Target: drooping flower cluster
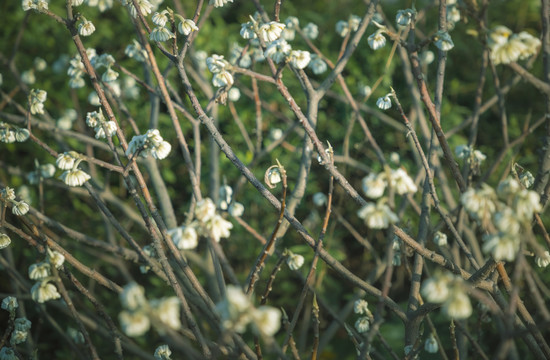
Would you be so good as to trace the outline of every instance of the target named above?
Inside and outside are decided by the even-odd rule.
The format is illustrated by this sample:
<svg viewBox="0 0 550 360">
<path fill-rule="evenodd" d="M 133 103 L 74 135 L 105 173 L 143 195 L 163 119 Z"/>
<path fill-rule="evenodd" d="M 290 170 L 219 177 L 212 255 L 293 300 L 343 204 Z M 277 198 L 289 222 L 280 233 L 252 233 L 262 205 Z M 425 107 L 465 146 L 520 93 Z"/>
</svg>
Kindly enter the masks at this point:
<svg viewBox="0 0 550 360">
<path fill-rule="evenodd" d="M 308 66 L 312 71 L 314 74 L 318 75 L 324 73 L 327 69 L 328 67 L 326 62 L 319 56 L 315 54 L 311 54 L 311 60 L 308 65 Z"/>
<path fill-rule="evenodd" d="M 76 54 L 69 62 L 69 67 L 66 73 L 70 76 L 69 85 L 72 88 L 81 88 L 85 86 L 84 76 L 86 73 L 85 67 L 79 54 Z M 86 54 L 88 58 L 93 64 L 93 60 L 97 55 L 95 49 L 91 48 L 86 50 Z M 113 61 L 114 64 L 114 58 Z"/>
<path fill-rule="evenodd" d="M 29 96 L 30 106 L 30 110 L 31 114 L 44 114 L 44 103 L 46 100 L 47 96 L 47 92 L 43 90 L 37 89 L 31 89 Z"/>
<path fill-rule="evenodd" d="M 35 185 L 40 183 L 44 179 L 53 177 L 55 173 L 55 166 L 52 164 L 40 164 L 36 158 L 35 160 L 35 170 L 27 174 L 27 178 L 30 184 Z"/>
<path fill-rule="evenodd" d="M 390 92 L 383 97 L 378 98 L 376 104 L 379 109 L 384 110 L 390 109 L 392 105 L 391 98 L 392 94 Z"/>
<path fill-rule="evenodd" d="M 356 320 L 355 325 L 356 330 L 360 333 L 366 333 L 370 328 L 370 324 L 373 320 L 373 316 L 368 307 L 368 303 L 365 299 L 360 299 L 355 301 L 354 306 L 354 314 L 362 315 Z"/>
<path fill-rule="evenodd" d="M 437 353 L 438 349 L 439 351 L 439 346 L 432 332 L 430 334 L 426 340 L 425 343 L 424 348 L 426 352 L 431 353 Z"/>
<path fill-rule="evenodd" d="M 210 198 L 205 198 L 197 203 L 194 214 L 196 220 L 187 225 L 183 225 L 168 231 L 176 247 L 180 250 L 188 250 L 196 248 L 198 245 L 199 236 L 209 237 L 218 242 L 223 238 L 228 238 L 230 235 L 230 231 L 233 227 L 232 223 L 224 219 L 216 210 L 216 206 Z M 230 198 L 229 207 L 220 210 L 226 210 L 231 213 L 233 205 L 237 207 L 236 211 L 239 217 L 244 209 L 240 203 L 233 204 Z M 221 199 L 220 204 L 224 203 L 227 207 L 227 196 L 225 200 Z"/>
<path fill-rule="evenodd" d="M 102 112 L 101 107 L 98 111 L 88 112 L 86 118 L 86 123 L 89 127 L 93 128 L 96 133 L 95 138 L 97 139 L 109 137 L 116 133 L 117 127 L 115 121 L 106 121 L 106 120 Z"/>
<path fill-rule="evenodd" d="M 438 231 L 434 234 L 433 241 L 437 246 L 443 246 L 447 245 L 447 236 L 446 234 L 439 231 Z"/>
<path fill-rule="evenodd" d="M 285 24 L 273 21 L 259 25 L 258 34 L 260 39 L 267 43 L 274 41 L 280 38 L 283 31 L 285 27 Z"/>
<path fill-rule="evenodd" d="M 199 30 L 194 21 L 190 19 L 186 19 L 181 16 L 181 15 L 177 14 L 173 15 L 181 21 L 178 24 L 178 31 L 182 34 L 186 36 L 189 36 L 192 32 L 197 31 Z"/>
<path fill-rule="evenodd" d="M 243 38 L 249 40 L 254 52 L 271 59 L 277 64 L 286 63 L 297 69 L 304 69 L 309 65 L 314 74 L 320 74 L 327 70 L 327 66 L 324 60 L 318 57 L 311 55 L 308 51 L 300 50 L 292 50 L 291 46 L 287 41 L 294 40 L 296 30 L 299 29 L 299 22 L 297 18 L 293 17 L 288 17 L 284 24 L 272 21 L 267 23 L 263 23 L 259 15 L 250 16 L 251 20 L 242 24 L 240 33 Z M 262 40 L 265 45 L 265 49 L 261 49 L 258 38 Z M 316 38 L 315 34 L 306 35 L 304 27 L 304 36 L 312 38 Z M 264 60 L 256 58 L 256 61 Z M 307 24 L 311 27 L 312 24 Z"/>
<path fill-rule="evenodd" d="M 455 148 L 455 153 L 458 158 L 464 160 L 468 164 L 476 171 L 478 170 L 482 162 L 486 159 L 486 155 L 482 153 L 482 152 L 478 150 L 474 150 L 471 146 L 465 145 L 460 145 Z"/>
<path fill-rule="evenodd" d="M 148 0 L 137 0 L 136 2 L 138 6 L 138 9 L 136 9 L 133 3 L 133 0 L 122 0 L 122 4 L 128 8 L 131 14 L 135 19 L 138 15 L 138 10 L 143 16 L 147 16 L 149 14 L 153 11 L 155 11 L 158 3 L 159 2 L 155 1 L 154 4 Z"/>
<path fill-rule="evenodd" d="M 396 16 L 396 24 L 399 26 L 405 27 L 410 25 L 415 14 L 415 10 L 413 9 L 407 9 L 403 10 L 398 10 Z"/>
<path fill-rule="evenodd" d="M 60 177 L 60 178 L 66 185 L 71 186 L 81 186 L 87 181 L 91 178 L 89 174 L 78 168 L 79 165 L 83 160 L 82 156 L 76 152 L 72 151 L 68 151 L 70 152 L 60 153 L 57 158 L 56 164 L 59 169 L 65 170 Z"/>
<path fill-rule="evenodd" d="M 454 29 L 456 23 L 460 21 L 461 17 L 461 14 L 456 0 L 452 0 L 454 1 L 449 1 L 448 0 L 446 9 L 447 27 L 450 29 Z"/>
<path fill-rule="evenodd" d="M 449 33 L 445 31 L 438 31 L 434 37 L 434 43 L 437 48 L 441 50 L 446 52 L 451 50 L 454 46 L 454 43 Z"/>
<path fill-rule="evenodd" d="M 139 62 L 145 62 L 148 57 L 147 53 L 146 51 L 136 39 L 133 39 L 133 40 L 132 44 L 127 45 L 125 49 L 125 54 L 130 58 L 134 59 Z"/>
<path fill-rule="evenodd" d="M 221 317 L 223 328 L 235 331 L 239 333 L 244 333 L 248 325 L 252 325 L 253 332 L 266 336 L 272 336 L 276 334 L 280 327 L 282 314 L 280 310 L 270 306 L 266 306 L 254 307 L 250 299 L 240 288 L 233 285 L 228 285 L 226 291 L 225 298 L 216 305 L 216 309 Z"/>
<path fill-rule="evenodd" d="M 0 121 L 0 142 L 8 143 L 19 142 L 23 142 L 28 139 L 30 135 L 27 129 L 22 128 L 6 123 Z"/>
<path fill-rule="evenodd" d="M 287 43 L 286 39 L 278 39 L 278 40 L 271 42 L 267 47 L 264 53 L 266 57 L 271 58 L 274 62 L 278 64 L 284 62 L 290 54 L 291 50 L 291 45 Z"/>
<path fill-rule="evenodd" d="M 292 50 L 290 53 L 289 57 L 290 63 L 293 67 L 299 69 L 303 69 L 308 66 L 311 60 L 311 55 L 308 51 L 302 50 Z"/>
<path fill-rule="evenodd" d="M 95 28 L 94 24 L 90 21 L 83 17 L 82 16 L 82 21 L 78 26 L 78 32 L 80 36 L 89 36 L 95 32 Z"/>
<path fill-rule="evenodd" d="M 98 70 L 105 66 L 106 70 L 103 73 L 101 78 L 103 82 L 111 83 L 118 79 L 119 73 L 113 70 L 112 67 L 115 63 L 115 58 L 111 55 L 106 53 L 99 56 L 95 56 L 90 59 L 91 64 L 93 65 L 96 70 Z"/>
<path fill-rule="evenodd" d="M 43 71 L 47 68 L 47 64 L 45 60 L 39 57 L 36 57 L 33 62 L 33 67 L 30 69 L 22 72 L 21 75 L 21 79 L 25 84 L 30 85 L 35 84 L 36 80 L 35 72 L 39 72 Z M 0 84 L 1 86 L 1 82 L 0 80 Z"/>
<path fill-rule="evenodd" d="M 341 20 L 336 23 L 335 28 L 336 32 L 339 36 L 343 37 L 347 36 L 350 32 L 354 32 L 358 30 L 360 24 L 362 19 L 358 16 L 352 14 L 347 21 L 345 20 Z"/>
<path fill-rule="evenodd" d="M 226 185 L 222 185 L 219 190 L 219 196 L 218 207 L 220 210 L 227 211 L 231 216 L 238 217 L 242 216 L 244 211 L 244 207 L 240 202 L 234 201 L 233 196 L 233 190 L 230 186 Z"/>
<path fill-rule="evenodd" d="M 16 309 L 18 306 L 18 302 L 16 297 L 8 296 L 2 300 L 1 308 L 9 312 L 10 314 L 10 318 L 14 319 L 13 322 L 13 329 L 10 336 L 10 345 L 15 346 L 24 342 L 27 340 L 28 333 L 32 325 L 31 321 L 24 317 L 19 318 L 15 318 L 16 314 Z M 2 358 L 0 355 L 0 359 Z"/>
<path fill-rule="evenodd" d="M 131 140 L 126 151 L 126 156 L 136 156 L 136 154 L 146 159 L 150 155 L 156 159 L 161 160 L 167 157 L 171 150 L 171 145 L 161 137 L 158 129 L 150 129 L 143 135 L 136 135 Z"/>
<path fill-rule="evenodd" d="M 174 297 L 155 299 L 148 301 L 145 296 L 145 292 L 144 288 L 136 283 L 132 282 L 125 286 L 120 296 L 120 300 L 124 310 L 119 313 L 119 321 L 122 329 L 125 334 L 131 337 L 135 337 L 143 335 L 153 326 L 160 334 L 164 334 L 167 329 L 178 330 L 181 328 L 180 312 L 180 303 L 178 298 Z"/>
<path fill-rule="evenodd" d="M 497 26 L 493 28 L 488 37 L 488 44 L 491 51 L 491 59 L 495 65 L 502 64 L 507 64 L 529 58 L 538 52 L 542 42 L 539 39 L 524 31 L 517 34 L 515 34 L 508 28 L 504 26 Z"/>
<path fill-rule="evenodd" d="M 212 5 L 217 8 L 220 7 L 222 7 L 229 2 L 233 2 L 233 0 L 210 0 L 209 3 L 209 5 Z"/>
<path fill-rule="evenodd" d="M 463 279 L 446 272 L 437 272 L 431 277 L 423 282 L 421 289 L 421 293 L 427 301 L 435 303 L 443 303 L 442 312 L 450 318 L 459 319 L 468 318 L 472 312 L 472 306 L 466 291 L 465 285 Z"/>
<path fill-rule="evenodd" d="M 157 347 L 154 353 L 155 360 L 171 360 L 170 356 L 171 356 L 172 353 L 168 345 L 162 345 L 158 347 Z"/>
<path fill-rule="evenodd" d="M 22 0 L 22 7 L 24 11 L 27 11 L 32 9 L 34 10 L 41 11 L 48 10 L 49 3 L 48 0 Z"/>
<path fill-rule="evenodd" d="M 516 180 L 510 177 L 500 183 L 496 192 L 488 185 L 483 183 L 480 189 L 469 189 L 461 196 L 461 201 L 466 211 L 475 219 L 487 227 L 492 221 L 494 231 L 484 237 L 483 252 L 490 254 L 496 260 L 513 261 L 516 257 L 521 244 L 522 233 L 529 231 L 533 214 L 542 210 L 538 193 L 526 189 Z"/>
<path fill-rule="evenodd" d="M 386 203 L 387 199 L 383 195 L 387 187 L 391 187 L 393 191 L 399 195 L 403 195 L 409 193 L 414 193 L 418 190 L 414 182 L 409 176 L 403 168 L 389 170 L 389 181 L 387 172 L 373 173 L 362 179 L 363 190 L 368 197 L 374 199 L 378 199 L 377 204 L 370 203 L 365 206 L 358 212 L 358 216 L 364 220 L 368 227 L 375 229 L 387 228 L 390 224 L 398 221 L 397 217 Z"/>
<path fill-rule="evenodd" d="M 113 7 L 113 0 L 86 0 L 86 4 L 91 7 L 97 7 L 99 11 L 103 13 L 104 12 L 109 9 Z M 72 0 L 75 1 L 82 2 L 82 0 Z M 73 3 L 73 6 L 78 6 L 74 4 L 75 3 Z"/>
<path fill-rule="evenodd" d="M 66 109 L 60 117 L 58 118 L 56 123 L 58 128 L 62 129 L 63 130 L 70 130 L 72 127 L 74 122 L 77 118 L 77 114 L 76 110 L 72 109 Z"/>
<path fill-rule="evenodd" d="M 149 36 L 150 40 L 160 42 L 166 41 L 172 38 L 175 38 L 175 34 L 170 30 L 166 26 L 168 23 L 170 16 L 172 16 L 168 10 L 163 10 L 161 13 L 157 12 L 152 16 L 152 20 L 156 27 L 152 29 L 152 30 Z"/>
<path fill-rule="evenodd" d="M 22 200 L 17 202 L 14 189 L 9 187 L 4 187 L 0 192 L 0 200 L 1 206 L 6 206 L 11 203 L 11 209 L 13 214 L 17 216 L 21 216 L 26 214 L 30 208 L 28 204 Z"/>
<path fill-rule="evenodd" d="M 234 80 L 232 75 L 230 71 L 231 64 L 221 55 L 214 54 L 206 59 L 206 63 L 208 68 L 214 75 L 212 81 L 213 85 L 217 87 L 229 87 L 233 84 Z"/>
<path fill-rule="evenodd" d="M 31 287 L 31 296 L 33 300 L 39 303 L 43 303 L 48 301 L 57 299 L 61 297 L 55 285 L 49 282 L 53 280 L 51 267 L 59 268 L 63 265 L 65 258 L 62 254 L 54 250 L 48 248 L 46 258 L 44 261 L 37 263 L 31 265 L 28 270 L 28 275 L 31 280 L 38 281 Z"/>
<path fill-rule="evenodd" d="M 386 39 L 384 35 L 387 31 L 387 28 L 384 26 L 375 21 L 371 22 L 379 29 L 375 31 L 375 32 L 368 37 L 367 40 L 369 47 L 374 50 L 377 50 L 385 46 L 386 42 Z"/>
<path fill-rule="evenodd" d="M 301 268 L 304 263 L 304 258 L 302 255 L 296 254 L 291 251 L 287 249 L 285 249 L 282 256 L 286 256 L 286 262 L 289 268 L 294 271 L 299 269 L 300 268 Z"/>
</svg>

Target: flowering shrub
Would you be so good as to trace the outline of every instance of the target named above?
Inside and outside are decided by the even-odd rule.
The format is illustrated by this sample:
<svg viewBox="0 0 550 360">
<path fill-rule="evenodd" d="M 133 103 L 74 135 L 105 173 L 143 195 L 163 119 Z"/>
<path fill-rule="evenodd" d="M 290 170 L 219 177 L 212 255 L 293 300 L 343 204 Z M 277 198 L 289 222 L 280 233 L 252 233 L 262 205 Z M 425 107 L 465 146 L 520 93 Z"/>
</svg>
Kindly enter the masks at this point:
<svg viewBox="0 0 550 360">
<path fill-rule="evenodd" d="M 0 251 L 2 333 L 0 360 L 43 357 L 91 359 L 314 358 L 550 358 L 548 267 L 550 263 L 547 206 L 550 194 L 550 47 L 550 0 L 475 1 L 407 2 L 283 2 L 212 0 L 195 4 L 176 0 L 23 0 L 6 2 L 0 15 L 7 25 L 0 47 Z"/>
</svg>

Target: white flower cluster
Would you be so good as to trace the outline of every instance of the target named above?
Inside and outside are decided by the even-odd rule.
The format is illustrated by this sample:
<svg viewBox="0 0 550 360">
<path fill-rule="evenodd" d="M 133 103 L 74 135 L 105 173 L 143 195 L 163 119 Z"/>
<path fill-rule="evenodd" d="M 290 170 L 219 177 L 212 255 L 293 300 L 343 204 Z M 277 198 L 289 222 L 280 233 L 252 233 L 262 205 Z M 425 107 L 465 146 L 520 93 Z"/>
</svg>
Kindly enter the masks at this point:
<svg viewBox="0 0 550 360">
<path fill-rule="evenodd" d="M 151 12 L 156 10 L 157 7 L 159 2 L 155 0 L 154 4 L 148 0 L 137 0 L 136 2 L 138 6 L 139 9 L 136 9 L 133 3 L 133 0 L 121 0 L 122 4 L 128 8 L 131 14 L 135 19 L 138 15 L 138 11 L 144 16 L 146 16 L 151 13 Z"/>
<path fill-rule="evenodd" d="M 102 112 L 101 107 L 98 111 L 88 112 L 86 118 L 86 123 L 89 127 L 93 128 L 96 133 L 95 138 L 97 139 L 109 137 L 116 133 L 117 127 L 115 121 L 106 121 L 106 120 Z"/>
<path fill-rule="evenodd" d="M 161 335 L 165 333 L 167 329 L 178 330 L 181 328 L 180 312 L 180 300 L 176 297 L 171 297 L 151 300 L 147 301 L 144 288 L 136 283 L 132 282 L 125 286 L 120 296 L 120 300 L 124 310 L 119 313 L 119 321 L 123 331 L 127 336 L 134 337 L 143 335 L 149 330 L 152 324 Z"/>
<path fill-rule="evenodd" d="M 210 0 L 209 3 L 209 5 L 212 5 L 217 8 L 220 7 L 222 7 L 229 2 L 233 2 L 233 0 Z"/>
<path fill-rule="evenodd" d="M 186 36 L 189 36 L 192 32 L 197 31 L 199 30 L 194 21 L 190 19 L 186 19 L 181 16 L 177 14 L 175 14 L 175 18 L 176 16 L 180 21 L 178 25 L 178 31 L 182 34 Z"/>
<path fill-rule="evenodd" d="M 13 329 L 11 333 L 10 340 L 10 345 L 15 346 L 24 342 L 27 340 L 29 330 L 31 329 L 32 323 L 25 316 L 20 318 L 15 318 L 13 325 Z M 15 310 L 18 306 L 16 298 L 9 296 L 3 299 L 2 305 L 2 309 L 7 310 L 15 316 Z M 1 354 L 0 352 L 0 359 L 4 359 Z M 5 347 L 1 350 L 8 349 L 12 349 Z M 16 359 L 18 357 L 13 357 Z"/>
<path fill-rule="evenodd" d="M 49 10 L 48 9 L 49 4 L 48 0 L 22 0 L 22 7 L 24 11 L 27 11 L 33 9 L 39 11 Z"/>
<path fill-rule="evenodd" d="M 396 16 L 396 20 L 395 20 L 397 25 L 402 27 L 406 27 L 410 25 L 415 14 L 416 13 L 414 9 L 407 9 L 403 10 L 398 10 Z"/>
<path fill-rule="evenodd" d="M 484 242 L 483 251 L 491 255 L 497 261 L 501 260 L 512 261 L 516 258 L 521 242 L 521 233 L 529 229 L 529 225 L 535 213 L 542 210 L 538 193 L 526 189 L 516 180 L 510 177 L 501 182 L 496 191 L 486 184 L 482 184 L 480 189 L 469 189 L 461 196 L 461 201 L 466 211 L 475 219 L 486 225 L 491 221 L 496 231 L 483 237 Z"/>
<path fill-rule="evenodd" d="M 111 55 L 106 53 L 99 56 L 95 56 L 89 59 L 91 63 L 97 71 L 103 67 L 107 68 L 103 73 L 101 78 L 103 82 L 107 82 L 110 83 L 118 79 L 119 73 L 113 70 L 112 67 L 115 63 L 115 58 Z"/>
<path fill-rule="evenodd" d="M 45 164 L 41 165 L 36 158 L 35 160 L 35 170 L 27 174 L 27 178 L 30 184 L 35 185 L 41 183 L 42 179 L 49 178 L 53 177 L 55 173 L 55 166 L 52 164 Z"/>
<path fill-rule="evenodd" d="M 367 40 L 369 47 L 374 50 L 377 50 L 385 46 L 386 42 L 386 39 L 384 35 L 387 31 L 387 28 L 384 26 L 373 20 L 373 24 L 379 29 L 372 34 L 367 38 Z"/>
<path fill-rule="evenodd" d="M 82 60 L 79 54 L 76 54 L 69 62 L 69 67 L 66 73 L 70 76 L 69 85 L 72 88 L 81 88 L 85 86 L 84 76 L 86 73 L 84 65 L 81 60 Z M 87 58 L 92 62 L 97 55 L 95 49 L 91 48 L 86 50 Z"/>
<path fill-rule="evenodd" d="M 65 258 L 61 253 L 47 248 L 47 255 L 45 260 L 31 265 L 28 270 L 28 275 L 31 280 L 36 280 L 37 282 L 31 287 L 31 296 L 33 300 L 39 303 L 42 303 L 60 298 L 60 294 L 54 284 L 49 282 L 53 279 L 51 273 L 51 267 L 59 268 L 63 265 Z"/>
<path fill-rule="evenodd" d="M 250 16 L 251 20 L 245 23 L 241 24 L 241 28 L 240 33 L 243 38 L 248 40 L 252 40 L 258 38 L 258 37 L 266 43 L 270 43 L 281 38 L 284 28 L 285 30 L 286 24 L 272 21 L 265 23 L 261 23 L 260 16 L 256 14 L 254 17 Z"/>
<path fill-rule="evenodd" d="M 152 16 L 152 20 L 155 25 L 157 25 L 151 32 L 149 36 L 150 40 L 160 42 L 166 41 L 172 38 L 175 38 L 175 34 L 166 27 L 166 25 L 168 22 L 170 14 L 168 10 L 163 10 L 161 13 L 156 13 Z"/>
<path fill-rule="evenodd" d="M 21 216 L 26 214 L 29 210 L 29 205 L 23 200 L 17 202 L 14 189 L 9 187 L 4 187 L 0 192 L 0 200 L 1 206 L 7 206 L 7 204 L 11 204 L 12 213 L 17 216 Z"/>
<path fill-rule="evenodd" d="M 399 195 L 403 195 L 409 193 L 416 193 L 417 187 L 412 179 L 403 168 L 389 170 L 389 180 L 386 172 L 377 173 L 372 173 L 365 177 L 362 181 L 363 190 L 368 197 L 374 199 L 379 199 L 376 204 L 370 203 L 358 211 L 358 216 L 364 220 L 368 227 L 375 229 L 387 228 L 390 224 L 398 221 L 397 217 L 386 203 L 386 198 L 382 197 L 388 185 Z"/>
<path fill-rule="evenodd" d="M 216 308 L 221 317 L 224 328 L 235 331 L 239 333 L 244 333 L 248 325 L 252 325 L 254 332 L 258 333 L 265 336 L 274 336 L 280 328 L 282 315 L 280 310 L 270 306 L 266 306 L 254 307 L 249 297 L 238 287 L 230 284 L 227 288 L 224 300 L 216 304 Z"/>
<path fill-rule="evenodd" d="M 535 179 L 531 172 L 524 170 L 519 176 L 519 180 L 522 185 L 526 188 L 531 188 L 529 187 L 533 186 Z"/>
<path fill-rule="evenodd" d="M 447 236 L 446 234 L 439 231 L 438 231 L 434 234 L 433 241 L 437 246 L 443 246 L 447 245 Z"/>
<path fill-rule="evenodd" d="M 391 98 L 392 94 L 390 92 L 383 97 L 378 98 L 376 104 L 379 109 L 384 110 L 390 109 L 392 105 Z"/>
<path fill-rule="evenodd" d="M 337 34 L 342 37 L 346 37 L 349 33 L 353 31 L 354 32 L 358 30 L 360 24 L 362 19 L 358 16 L 352 14 L 347 21 L 345 20 L 341 20 L 336 23 L 335 28 Z"/>
<path fill-rule="evenodd" d="M 437 353 L 438 349 L 439 351 L 439 346 L 432 332 L 429 336 L 426 340 L 424 346 L 425 351 L 429 353 Z"/>
<path fill-rule="evenodd" d="M 91 178 L 89 174 L 78 168 L 79 164 L 83 159 L 79 153 L 72 151 L 68 151 L 70 152 L 60 153 L 56 160 L 56 164 L 59 169 L 65 170 L 60 177 L 60 178 L 66 185 L 75 187 L 76 186 L 81 186 L 87 181 Z"/>
<path fill-rule="evenodd" d="M 290 17 L 283 23 L 275 22 L 261 23 L 260 16 L 256 15 L 246 23 L 241 24 L 241 29 L 240 33 L 243 38 L 250 40 L 250 42 L 260 54 L 271 59 L 277 64 L 288 63 L 296 69 L 303 69 L 309 66 L 315 74 L 321 74 L 327 70 L 327 65 L 323 59 L 317 56 L 312 56 L 308 51 L 298 50 L 292 50 L 291 46 L 287 41 L 294 40 L 296 30 L 300 28 L 298 18 Z M 258 37 L 267 45 L 264 51 L 259 48 Z M 311 38 L 316 38 L 316 34 L 306 35 L 304 30 L 304 35 Z M 308 24 L 311 29 L 315 24 Z"/>
<path fill-rule="evenodd" d="M 550 252 L 548 251 L 544 251 L 541 256 L 536 256 L 535 261 L 538 267 L 545 268 L 549 265 L 550 265 Z"/>
<path fill-rule="evenodd" d="M 8 296 L 3 299 L 1 304 L 1 308 L 9 312 L 13 312 L 19 307 L 17 298 L 12 296 Z"/>
<path fill-rule="evenodd" d="M 77 114 L 76 110 L 72 109 L 66 109 L 60 117 L 58 118 L 56 123 L 58 128 L 62 129 L 63 130 L 70 130 L 72 127 L 74 122 L 77 118 Z"/>
<path fill-rule="evenodd" d="M 278 40 L 271 42 L 266 48 L 264 55 L 267 57 L 271 58 L 274 62 L 278 64 L 286 61 L 287 57 L 289 56 L 292 49 L 290 43 L 289 45 L 285 39 L 278 39 Z"/>
<path fill-rule="evenodd" d="M 30 110 L 31 114 L 44 114 L 44 103 L 46 100 L 47 96 L 47 92 L 43 90 L 37 89 L 31 89 L 29 96 L 30 106 Z"/>
<path fill-rule="evenodd" d="M 0 120 L 0 142 L 8 143 L 19 142 L 23 142 L 28 139 L 30 135 L 28 129 L 20 128 L 16 126 L 2 122 Z"/>
<path fill-rule="evenodd" d="M 28 85 L 33 85 L 36 81 L 35 71 L 38 72 L 44 71 L 47 67 L 47 64 L 45 60 L 39 57 L 38 57 L 34 59 L 33 64 L 33 68 L 30 69 L 22 72 L 21 75 L 21 81 Z M 1 82 L 0 80 L 0 84 L 1 86 Z"/>
<path fill-rule="evenodd" d="M 135 156 L 138 152 L 141 157 L 147 158 L 150 154 L 156 159 L 161 160 L 167 157 L 171 150 L 171 145 L 161 137 L 158 129 L 150 129 L 143 135 L 136 135 L 131 140 L 126 151 L 126 157 Z"/>
<path fill-rule="evenodd" d="M 491 59 L 495 65 L 502 64 L 506 64 L 526 59 L 537 53 L 541 45 L 541 41 L 539 39 L 524 31 L 517 34 L 515 34 L 508 28 L 504 26 L 496 26 L 490 33 L 488 37 L 488 44 L 491 51 Z"/>
<path fill-rule="evenodd" d="M 292 67 L 299 69 L 303 69 L 308 66 L 311 60 L 311 55 L 308 51 L 302 50 L 292 50 L 289 55 L 289 60 Z"/>
<path fill-rule="evenodd" d="M 460 21 L 461 17 L 461 14 L 456 0 L 451 0 L 453 1 L 447 1 L 446 8 L 447 27 L 450 29 L 454 29 L 456 23 Z"/>
<path fill-rule="evenodd" d="M 158 347 L 157 348 L 154 353 L 155 360 L 171 360 L 170 356 L 171 356 L 172 353 L 168 345 L 162 345 Z"/>
<path fill-rule="evenodd" d="M 450 51 L 454 46 L 454 42 L 453 42 L 451 37 L 448 32 L 439 30 L 434 37 L 435 42 L 434 43 L 437 48 L 443 51 Z"/>
<path fill-rule="evenodd" d="M 244 211 L 244 207 L 241 203 L 234 201 L 233 196 L 233 190 L 230 186 L 226 185 L 222 185 L 219 190 L 219 195 L 218 208 L 224 211 L 227 211 L 230 215 L 234 217 L 241 217 Z"/>
<path fill-rule="evenodd" d="M 370 324 L 373 319 L 373 315 L 368 308 L 368 301 L 361 299 L 355 301 L 354 306 L 354 312 L 359 315 L 363 315 L 356 320 L 355 325 L 356 330 L 360 333 L 366 333 L 370 328 Z"/>
<path fill-rule="evenodd" d="M 209 197 L 198 202 L 195 208 L 195 220 L 188 225 L 184 225 L 167 231 L 178 250 L 188 250 L 195 249 L 198 245 L 199 236 L 211 237 L 214 241 L 218 242 L 223 238 L 228 238 L 230 235 L 230 231 L 233 227 L 232 223 L 224 219 L 216 210 L 216 206 Z M 227 210 L 234 216 L 240 216 L 245 208 L 239 203 L 232 203 L 230 198 L 230 205 L 223 210 Z M 227 204 L 227 196 L 225 200 L 221 199 L 220 204 Z"/>
<path fill-rule="evenodd" d="M 11 238 L 6 234 L 2 232 L 0 232 L 0 249 L 3 249 L 7 247 L 11 244 Z"/>
<path fill-rule="evenodd" d="M 455 148 L 455 154 L 459 159 L 463 159 L 466 163 L 471 165 L 476 168 L 480 166 L 482 162 L 486 159 L 486 155 L 482 153 L 482 152 L 478 150 L 474 150 L 471 146 L 465 145 L 460 145 Z"/>
<path fill-rule="evenodd" d="M 90 36 L 94 31 L 95 33 L 95 28 L 94 24 L 90 21 L 83 17 L 82 18 L 83 21 L 78 25 L 78 32 L 80 36 Z"/>
<path fill-rule="evenodd" d="M 241 47 L 238 43 L 234 42 L 231 47 L 229 58 L 229 63 L 237 66 L 243 68 L 249 68 L 252 63 L 252 59 L 250 51 L 245 51 L 243 47 Z"/>
<path fill-rule="evenodd" d="M 93 7 L 97 7 L 100 12 L 104 12 L 109 9 L 113 7 L 113 0 L 85 0 L 87 5 L 88 6 Z M 78 6 L 78 5 L 74 3 L 83 3 L 83 0 L 72 0 L 73 2 L 73 6 Z"/>
<path fill-rule="evenodd" d="M 422 283 L 421 293 L 427 301 L 435 303 L 443 303 L 442 310 L 444 314 L 451 318 L 458 319 L 464 319 L 469 317 L 472 312 L 472 305 L 465 291 L 465 287 L 463 279 L 446 272 L 438 272 Z"/>
<path fill-rule="evenodd" d="M 147 53 L 146 51 L 136 39 L 133 39 L 133 43 L 128 45 L 125 49 L 125 54 L 130 58 L 134 59 L 139 62 L 145 62 L 148 57 Z"/>
<path fill-rule="evenodd" d="M 304 262 L 304 258 L 302 255 L 296 254 L 289 250 L 290 249 L 285 249 L 282 255 L 286 257 L 286 262 L 289 268 L 289 269 L 294 271 L 297 270 L 303 266 Z"/>
<path fill-rule="evenodd" d="M 231 66 L 229 62 L 221 55 L 214 54 L 206 59 L 206 63 L 208 68 L 214 75 L 212 81 L 213 85 L 217 87 L 229 87 L 233 84 L 234 80 L 232 75 L 229 70 Z"/>
</svg>

